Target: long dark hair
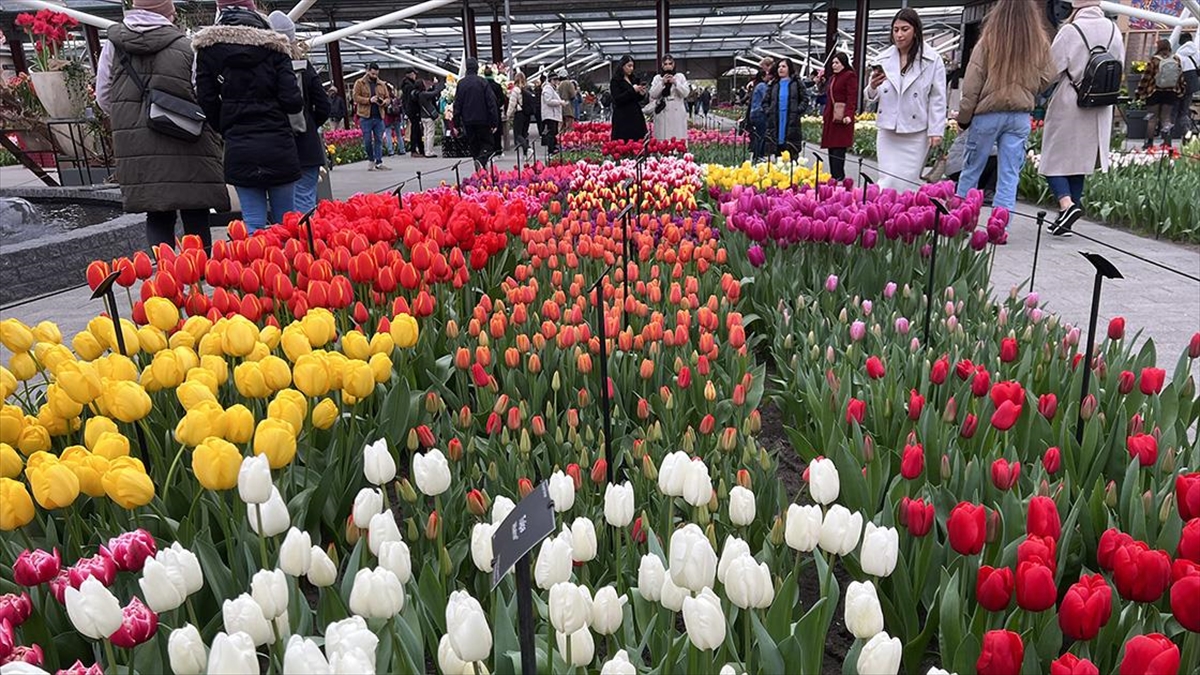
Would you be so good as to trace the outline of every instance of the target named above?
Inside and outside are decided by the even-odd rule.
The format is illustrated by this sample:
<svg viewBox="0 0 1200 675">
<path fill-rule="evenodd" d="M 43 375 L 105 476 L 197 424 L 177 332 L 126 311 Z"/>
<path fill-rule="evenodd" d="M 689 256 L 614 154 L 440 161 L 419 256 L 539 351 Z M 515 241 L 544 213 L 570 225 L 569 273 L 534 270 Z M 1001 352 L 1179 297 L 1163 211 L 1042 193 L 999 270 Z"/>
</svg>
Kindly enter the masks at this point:
<svg viewBox="0 0 1200 675">
<path fill-rule="evenodd" d="M 838 61 L 843 65 L 844 71 L 842 72 L 852 71 L 852 67 L 848 56 L 844 53 L 839 51 L 832 54 L 829 62 L 830 72 L 833 72 L 831 68 L 833 61 Z"/>
<path fill-rule="evenodd" d="M 902 73 L 906 73 L 912 66 L 915 63 L 921 59 L 923 55 L 923 26 L 919 14 L 912 8 L 905 7 L 898 12 L 893 19 L 890 25 L 894 27 L 896 22 L 902 21 L 911 25 L 914 30 L 913 41 L 909 48 L 907 64 L 902 68 Z"/>
</svg>

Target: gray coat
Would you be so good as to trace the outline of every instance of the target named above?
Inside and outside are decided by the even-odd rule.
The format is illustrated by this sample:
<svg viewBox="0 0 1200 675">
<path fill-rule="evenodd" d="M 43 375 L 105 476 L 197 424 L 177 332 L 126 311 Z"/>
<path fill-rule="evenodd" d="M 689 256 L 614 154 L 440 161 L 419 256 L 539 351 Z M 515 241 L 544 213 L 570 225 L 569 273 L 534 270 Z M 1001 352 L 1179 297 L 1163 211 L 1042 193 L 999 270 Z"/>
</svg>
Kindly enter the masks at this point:
<svg viewBox="0 0 1200 675">
<path fill-rule="evenodd" d="M 188 38 L 176 26 L 164 26 L 144 31 L 133 30 L 122 24 L 114 24 L 108 31 L 108 38 L 115 50 L 108 98 L 110 106 L 117 180 L 121 187 L 123 207 L 126 212 L 170 211 L 182 209 L 229 209 L 229 198 L 223 175 L 221 139 L 207 124 L 202 137 L 193 143 L 153 131 L 147 127 L 147 106 L 141 90 L 129 75 L 121 56 L 122 52 L 128 54 L 131 64 L 148 88 L 158 89 L 185 99 L 195 100 L 191 82 L 193 53 Z"/>
<path fill-rule="evenodd" d="M 1079 27 L 1087 38 L 1087 47 L 1077 31 L 1068 23 L 1061 26 L 1051 46 L 1051 58 L 1058 85 L 1047 108 L 1039 173 L 1045 176 L 1091 175 L 1098 167 L 1106 172 L 1109 165 L 1109 146 L 1112 133 L 1113 107 L 1082 108 L 1077 105 L 1077 95 L 1072 83 L 1080 80 L 1090 58 L 1088 46 L 1107 46 L 1110 54 L 1120 62 L 1125 62 L 1125 47 L 1122 34 L 1098 6 L 1077 10 L 1072 22 Z"/>
</svg>

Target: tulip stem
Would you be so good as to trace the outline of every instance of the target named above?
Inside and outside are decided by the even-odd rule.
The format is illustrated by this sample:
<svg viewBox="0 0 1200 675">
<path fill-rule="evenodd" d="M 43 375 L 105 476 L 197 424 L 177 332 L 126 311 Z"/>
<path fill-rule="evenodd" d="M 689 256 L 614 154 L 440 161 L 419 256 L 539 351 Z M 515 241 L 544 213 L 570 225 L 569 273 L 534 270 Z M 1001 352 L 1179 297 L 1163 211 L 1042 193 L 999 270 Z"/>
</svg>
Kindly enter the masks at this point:
<svg viewBox="0 0 1200 675">
<path fill-rule="evenodd" d="M 108 671 L 114 675 L 115 675 L 119 672 L 113 649 L 111 642 L 106 639 L 101 641 L 103 645 L 106 659 L 108 663 Z"/>
<path fill-rule="evenodd" d="M 166 503 L 171 484 L 172 477 L 179 463 L 185 449 L 185 445 L 181 443 L 177 452 L 169 468 L 163 483 L 163 489 L 162 500 L 164 504 Z"/>
<path fill-rule="evenodd" d="M 255 504 L 257 520 L 260 549 L 260 553 L 263 569 L 269 569 L 266 541 L 265 535 L 263 534 L 264 528 L 264 524 L 262 512 L 262 504 Z"/>
<path fill-rule="evenodd" d="M 745 671 L 747 675 L 753 675 L 752 658 L 753 649 L 751 625 L 752 621 L 751 613 L 752 609 L 747 608 L 744 612 L 743 621 L 744 653 L 742 654 Z"/>
<path fill-rule="evenodd" d="M 565 643 L 565 665 L 570 672 L 574 672 L 575 668 L 572 664 L 573 633 L 566 636 Z"/>
<path fill-rule="evenodd" d="M 134 665 L 135 647 L 131 647 L 129 651 L 129 657 L 127 665 L 127 675 L 134 675 Z"/>
<path fill-rule="evenodd" d="M 200 623 L 198 622 L 193 605 L 189 596 L 185 601 L 188 616 L 193 625 L 198 629 L 202 627 Z"/>
<path fill-rule="evenodd" d="M 552 623 L 547 620 L 547 667 L 547 673 L 555 673 L 553 665 L 553 656 L 555 640 L 555 629 Z M 546 614 L 546 618 L 549 619 L 549 611 L 547 606 Z M 571 641 L 567 640 L 567 648 L 569 649 Z"/>
</svg>

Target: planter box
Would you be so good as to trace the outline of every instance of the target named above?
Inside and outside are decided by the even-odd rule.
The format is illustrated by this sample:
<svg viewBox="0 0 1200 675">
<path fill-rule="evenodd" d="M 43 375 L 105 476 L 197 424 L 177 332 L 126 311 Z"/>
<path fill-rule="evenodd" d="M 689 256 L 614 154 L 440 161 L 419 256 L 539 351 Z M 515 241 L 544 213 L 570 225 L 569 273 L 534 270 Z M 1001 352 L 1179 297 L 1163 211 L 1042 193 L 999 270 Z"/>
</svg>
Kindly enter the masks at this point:
<svg viewBox="0 0 1200 675">
<path fill-rule="evenodd" d="M 1133 110 L 1125 110 L 1126 130 L 1126 135 L 1128 139 L 1142 139 L 1146 138 L 1148 127 L 1147 121 L 1148 111 L 1139 109 Z"/>
</svg>

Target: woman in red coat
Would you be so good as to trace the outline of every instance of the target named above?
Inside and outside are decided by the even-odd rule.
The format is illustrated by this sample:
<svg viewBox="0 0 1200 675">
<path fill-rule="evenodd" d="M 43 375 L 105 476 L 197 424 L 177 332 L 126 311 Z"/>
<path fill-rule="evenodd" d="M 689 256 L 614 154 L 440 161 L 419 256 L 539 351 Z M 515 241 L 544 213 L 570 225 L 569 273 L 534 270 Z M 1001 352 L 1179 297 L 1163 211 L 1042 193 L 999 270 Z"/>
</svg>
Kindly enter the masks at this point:
<svg viewBox="0 0 1200 675">
<path fill-rule="evenodd" d="M 846 152 L 854 143 L 854 127 L 857 97 L 857 77 L 851 68 L 847 55 L 841 52 L 837 52 L 832 55 L 830 66 L 832 73 L 827 82 L 827 94 L 823 117 L 821 147 L 828 150 L 830 175 L 837 181 L 844 181 Z"/>
</svg>

